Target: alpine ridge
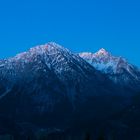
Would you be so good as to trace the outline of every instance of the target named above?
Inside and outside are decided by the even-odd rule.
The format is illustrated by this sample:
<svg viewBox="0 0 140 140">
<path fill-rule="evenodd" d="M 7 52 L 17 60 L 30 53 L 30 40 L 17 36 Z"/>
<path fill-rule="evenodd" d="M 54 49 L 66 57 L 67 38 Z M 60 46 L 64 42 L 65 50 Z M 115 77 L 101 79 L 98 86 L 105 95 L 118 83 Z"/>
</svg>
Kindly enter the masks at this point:
<svg viewBox="0 0 140 140">
<path fill-rule="evenodd" d="M 116 83 L 118 83 L 124 86 L 124 85 L 134 89 L 140 89 L 140 69 L 135 66 L 127 62 L 127 60 L 122 57 L 117 57 L 113 56 L 108 52 L 104 49 L 102 47 L 102 49 L 95 53 L 86 52 L 80 53 L 79 52 L 79 56 L 80 56 L 90 64 L 96 69 L 108 75 L 108 77 Z"/>
</svg>

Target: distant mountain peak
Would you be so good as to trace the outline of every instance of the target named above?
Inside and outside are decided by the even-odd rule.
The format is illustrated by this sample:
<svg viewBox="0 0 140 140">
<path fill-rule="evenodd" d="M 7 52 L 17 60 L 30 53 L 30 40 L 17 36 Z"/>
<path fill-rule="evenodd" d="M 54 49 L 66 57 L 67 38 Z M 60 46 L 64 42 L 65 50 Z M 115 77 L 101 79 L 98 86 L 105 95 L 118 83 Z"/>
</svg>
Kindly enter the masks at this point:
<svg viewBox="0 0 140 140">
<path fill-rule="evenodd" d="M 127 61 L 124 58 L 120 57 L 116 57 L 114 56 L 103 48 L 101 49 L 97 52 L 96 53 L 84 52 L 79 54 L 79 55 L 92 65 L 98 70 L 103 71 L 105 73 L 118 73 L 118 68 L 121 68 L 125 66 L 123 65 L 127 65 Z"/>
<path fill-rule="evenodd" d="M 108 51 L 103 48 L 101 48 L 97 53 L 96 51 L 95 55 L 102 56 L 106 56 L 111 55 Z"/>
<path fill-rule="evenodd" d="M 129 63 L 128 63 L 126 59 L 122 57 L 117 57 L 110 54 L 109 52 L 102 48 L 98 52 L 94 53 L 89 53 L 91 52 L 85 53 L 85 52 L 78 54 L 84 59 L 96 69 L 104 73 L 111 75 L 111 79 L 114 79 L 115 81 L 119 79 L 122 79 L 124 81 L 131 81 L 132 79 L 139 80 L 140 80 L 140 71 L 134 66 Z M 120 78 L 116 78 L 119 74 L 120 76 Z M 113 74 L 115 78 L 112 78 L 112 76 Z"/>
</svg>

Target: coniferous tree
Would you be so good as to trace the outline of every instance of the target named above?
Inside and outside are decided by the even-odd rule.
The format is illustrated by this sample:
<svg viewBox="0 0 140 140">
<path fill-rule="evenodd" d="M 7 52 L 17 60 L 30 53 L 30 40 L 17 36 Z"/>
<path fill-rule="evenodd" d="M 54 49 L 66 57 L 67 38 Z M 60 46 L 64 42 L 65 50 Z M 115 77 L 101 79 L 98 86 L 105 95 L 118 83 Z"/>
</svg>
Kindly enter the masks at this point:
<svg viewBox="0 0 140 140">
<path fill-rule="evenodd" d="M 85 140 L 90 140 L 90 133 L 86 133 Z"/>
<path fill-rule="evenodd" d="M 98 139 L 96 140 L 105 140 L 104 133 L 102 131 L 99 135 Z"/>
</svg>

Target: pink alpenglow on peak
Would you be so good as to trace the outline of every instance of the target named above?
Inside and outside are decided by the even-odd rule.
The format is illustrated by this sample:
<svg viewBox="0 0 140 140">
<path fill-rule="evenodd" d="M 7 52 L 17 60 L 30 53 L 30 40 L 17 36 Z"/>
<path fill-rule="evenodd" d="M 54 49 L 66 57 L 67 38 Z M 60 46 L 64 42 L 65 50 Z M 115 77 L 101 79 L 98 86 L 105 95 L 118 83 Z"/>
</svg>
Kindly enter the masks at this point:
<svg viewBox="0 0 140 140">
<path fill-rule="evenodd" d="M 103 48 L 101 49 L 93 55 L 100 56 L 108 56 L 109 55 L 110 57 L 111 54 Z"/>
</svg>

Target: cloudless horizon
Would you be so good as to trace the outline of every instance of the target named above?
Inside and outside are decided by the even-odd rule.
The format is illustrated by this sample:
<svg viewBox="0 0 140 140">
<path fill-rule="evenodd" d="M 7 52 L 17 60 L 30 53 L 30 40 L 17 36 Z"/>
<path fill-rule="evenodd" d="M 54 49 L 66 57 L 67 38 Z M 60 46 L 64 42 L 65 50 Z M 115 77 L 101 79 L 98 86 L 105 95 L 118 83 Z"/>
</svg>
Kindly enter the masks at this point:
<svg viewBox="0 0 140 140">
<path fill-rule="evenodd" d="M 95 52 L 102 48 L 105 49 L 111 53 L 116 56 L 120 56 L 124 57 L 131 63 L 136 65 L 140 67 L 140 1 L 136 0 L 71 0 L 70 1 L 64 0 L 26 0 L 22 1 L 14 0 L 6 0 L 0 2 L 0 55 L 0 59 L 11 57 L 21 52 L 26 51 L 30 48 L 40 44 L 44 44 L 51 41 L 55 42 L 67 48 L 76 53 L 81 52 Z"/>
</svg>

